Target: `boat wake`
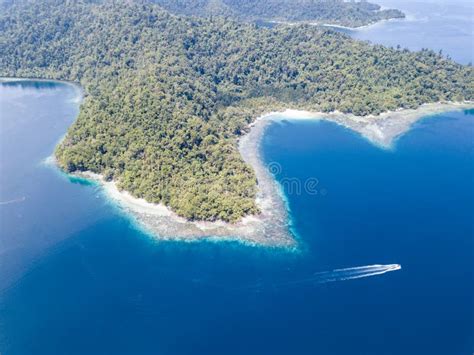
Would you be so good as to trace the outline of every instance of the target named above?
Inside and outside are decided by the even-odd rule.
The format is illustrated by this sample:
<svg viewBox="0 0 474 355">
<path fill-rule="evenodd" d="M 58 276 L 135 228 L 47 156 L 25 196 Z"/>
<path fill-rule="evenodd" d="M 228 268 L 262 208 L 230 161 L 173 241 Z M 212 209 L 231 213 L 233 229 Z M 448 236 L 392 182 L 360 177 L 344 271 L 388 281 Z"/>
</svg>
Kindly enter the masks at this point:
<svg viewBox="0 0 474 355">
<path fill-rule="evenodd" d="M 337 269 L 329 271 L 316 272 L 309 277 L 305 278 L 300 278 L 283 282 L 279 282 L 267 284 L 263 281 L 258 283 L 238 288 L 237 290 L 255 290 L 259 292 L 269 288 L 273 289 L 313 285 L 323 284 L 333 282 L 338 282 L 382 275 L 386 273 L 396 271 L 401 269 L 401 265 L 397 264 L 387 264 L 385 265 L 376 264 L 372 265 L 354 267 Z"/>
<path fill-rule="evenodd" d="M 384 274 L 389 272 L 396 271 L 401 269 L 401 265 L 397 264 L 390 264 L 384 265 L 377 264 L 373 265 L 354 267 L 349 268 L 337 269 L 330 271 L 317 272 L 313 274 L 313 277 L 307 279 L 294 281 L 294 283 L 309 282 L 324 283 L 351 280 L 356 279 L 375 276 Z"/>
<path fill-rule="evenodd" d="M 26 199 L 26 197 L 22 197 L 20 198 L 15 199 L 6 201 L 0 201 L 0 205 L 8 205 L 10 204 L 24 202 Z"/>
</svg>

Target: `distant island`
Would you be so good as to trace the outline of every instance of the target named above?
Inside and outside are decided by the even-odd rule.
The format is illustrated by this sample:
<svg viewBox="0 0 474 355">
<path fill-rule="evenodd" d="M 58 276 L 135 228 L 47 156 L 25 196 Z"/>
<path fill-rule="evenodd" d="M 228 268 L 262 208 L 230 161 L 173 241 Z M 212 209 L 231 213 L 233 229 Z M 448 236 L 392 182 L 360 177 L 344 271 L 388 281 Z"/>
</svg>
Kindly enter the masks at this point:
<svg viewBox="0 0 474 355">
<path fill-rule="evenodd" d="M 379 135 L 377 126 L 370 125 L 384 112 L 419 108 L 422 104 L 472 101 L 474 96 L 474 71 L 472 66 L 463 66 L 429 50 L 414 52 L 356 41 L 336 31 L 308 25 L 284 26 L 268 29 L 222 17 L 190 17 L 172 14 L 157 5 L 144 1 L 81 1 L 48 0 L 44 1 L 12 1 L 2 4 L 0 16 L 0 76 L 66 80 L 80 83 L 86 92 L 78 118 L 54 152 L 59 166 L 67 172 L 96 174 L 136 198 L 171 209 L 180 222 L 217 223 L 203 226 L 200 232 L 189 231 L 190 236 L 211 230 L 221 230 L 211 235 L 228 234 L 225 222 L 235 225 L 259 215 L 263 208 L 258 199 L 262 182 L 252 163 L 243 159 L 239 146 L 257 117 L 269 112 L 296 109 L 327 114 L 343 124 L 350 124 L 340 118 L 350 116 L 369 134 Z M 181 231 L 174 225 L 159 233 L 173 235 Z M 251 233 L 261 233 L 256 226 Z M 154 213 L 143 213 L 152 219 Z"/>
<path fill-rule="evenodd" d="M 221 0 L 154 0 L 155 3 L 176 14 L 205 17 L 216 16 L 223 16 L 242 21 L 253 22 L 257 21 L 276 22 L 287 22 L 291 23 L 302 22 L 337 25 L 349 27 L 358 27 L 375 23 L 382 20 L 406 17 L 399 9 L 381 9 L 380 5 L 374 4 L 364 0 L 360 1 L 328 0 Z"/>
</svg>

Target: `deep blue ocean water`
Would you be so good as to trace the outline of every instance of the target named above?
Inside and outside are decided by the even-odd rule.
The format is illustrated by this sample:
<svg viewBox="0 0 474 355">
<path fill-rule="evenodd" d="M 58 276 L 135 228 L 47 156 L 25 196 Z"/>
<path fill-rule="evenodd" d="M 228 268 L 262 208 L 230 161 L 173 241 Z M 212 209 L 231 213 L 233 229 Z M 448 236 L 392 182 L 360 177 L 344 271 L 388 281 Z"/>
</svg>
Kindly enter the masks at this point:
<svg viewBox="0 0 474 355">
<path fill-rule="evenodd" d="M 266 163 L 279 166 L 276 179 L 286 187 L 286 194 L 300 245 L 299 251 L 272 250 L 233 243 L 194 243 L 160 242 L 143 232 L 117 207 L 107 200 L 99 186 L 65 176 L 45 161 L 78 114 L 78 91 L 70 85 L 40 82 L 28 82 L 0 87 L 0 354 L 260 354 L 410 354 L 470 355 L 474 350 L 473 308 L 474 170 L 474 111 L 445 113 L 417 122 L 412 130 L 400 138 L 392 150 L 382 150 L 352 131 L 324 121 L 303 122 L 290 120 L 271 124 L 263 142 L 262 151 Z M 317 272 L 358 266 L 399 263 L 403 269 L 377 276 L 323 284 L 315 282 Z M 294 185 L 285 185 L 285 181 L 303 182 L 317 178 L 317 194 L 294 190 Z M 451 55 L 468 58 L 472 48 L 468 44 L 452 50 Z M 401 32 L 400 42 L 409 34 Z"/>
<path fill-rule="evenodd" d="M 419 50 L 423 48 L 428 48 L 436 51 L 443 50 L 443 54 L 449 54 L 455 61 L 465 64 L 474 62 L 474 3 L 470 0 L 378 0 L 377 3 L 387 8 L 396 8 L 402 10 L 406 15 L 406 19 L 379 23 L 369 27 L 355 30 L 343 30 L 357 39 L 370 41 L 392 47 L 400 46 L 412 50 Z"/>
<path fill-rule="evenodd" d="M 71 180 L 43 162 L 77 113 L 77 91 L 69 85 L 39 83 L 1 86 L 1 198 L 0 351 L 4 354 L 307 354 L 470 354 L 473 345 L 472 308 L 473 286 L 474 112 L 452 112 L 420 121 L 409 133 L 400 138 L 393 150 L 382 150 L 352 131 L 324 121 L 303 122 L 285 121 L 270 126 L 262 144 L 266 163 L 279 163 L 278 181 L 318 179 L 318 194 L 300 192 L 285 184 L 289 206 L 302 247 L 296 252 L 251 247 L 233 243 L 193 243 L 159 242 L 141 232 L 118 208 L 108 202 L 97 185 Z M 324 284 L 313 283 L 315 272 L 355 266 L 401 263 L 402 270 L 378 276 Z"/>
</svg>

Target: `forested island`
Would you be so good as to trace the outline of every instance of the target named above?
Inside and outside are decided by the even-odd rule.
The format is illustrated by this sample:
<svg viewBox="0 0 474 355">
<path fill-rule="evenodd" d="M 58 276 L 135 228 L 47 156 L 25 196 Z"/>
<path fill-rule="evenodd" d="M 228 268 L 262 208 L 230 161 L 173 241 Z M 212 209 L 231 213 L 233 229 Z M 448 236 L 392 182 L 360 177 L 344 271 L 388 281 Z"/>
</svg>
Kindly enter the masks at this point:
<svg viewBox="0 0 474 355">
<path fill-rule="evenodd" d="M 259 28 L 254 24 L 218 17 L 206 18 L 178 16 L 146 1 L 83 1 L 47 0 L 43 1 L 12 1 L 2 4 L 0 15 L 0 76 L 44 78 L 80 82 L 86 94 L 77 119 L 55 152 L 59 165 L 68 172 L 91 171 L 116 182 L 123 189 L 150 202 L 164 204 L 188 220 L 222 221 L 235 222 L 246 216 L 260 212 L 256 203 L 257 181 L 254 170 L 244 162 L 237 148 L 237 142 L 257 116 L 266 112 L 289 108 L 321 112 L 339 111 L 360 116 L 373 115 L 401 108 L 416 108 L 423 104 L 444 101 L 462 102 L 474 98 L 474 71 L 472 67 L 460 65 L 441 55 L 428 50 L 414 52 L 356 41 L 341 33 L 308 25 Z"/>
<path fill-rule="evenodd" d="M 401 11 L 394 9 L 386 9 L 382 10 L 380 6 L 366 1 L 321 0 L 215 0 L 153 0 L 157 4 L 174 13 L 204 17 L 217 16 L 223 16 L 242 21 L 295 22 L 307 22 L 338 25 L 350 27 L 358 27 L 374 23 L 383 20 L 406 17 Z"/>
</svg>

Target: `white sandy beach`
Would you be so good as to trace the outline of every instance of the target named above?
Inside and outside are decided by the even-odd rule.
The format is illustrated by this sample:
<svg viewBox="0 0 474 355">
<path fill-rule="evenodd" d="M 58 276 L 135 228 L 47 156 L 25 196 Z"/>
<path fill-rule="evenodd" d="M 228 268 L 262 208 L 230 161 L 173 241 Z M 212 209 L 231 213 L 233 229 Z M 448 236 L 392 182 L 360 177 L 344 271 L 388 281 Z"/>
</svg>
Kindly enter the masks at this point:
<svg viewBox="0 0 474 355">
<path fill-rule="evenodd" d="M 189 221 L 177 215 L 164 205 L 152 204 L 132 196 L 127 192 L 119 191 L 115 183 L 104 181 L 101 176 L 87 172 L 79 175 L 101 182 L 108 196 L 118 203 L 126 212 L 130 213 L 141 226 L 159 239 L 168 240 L 196 241 L 205 239 L 210 240 L 233 240 L 253 245 L 293 248 L 297 246 L 295 235 L 291 232 L 288 208 L 280 187 L 263 162 L 260 156 L 260 144 L 266 128 L 270 122 L 281 120 L 326 120 L 334 122 L 359 133 L 370 141 L 383 149 L 391 148 L 396 138 L 408 131 L 413 123 L 423 117 L 443 112 L 472 108 L 474 103 L 442 103 L 426 104 L 415 110 L 402 110 L 384 113 L 378 116 L 367 116 L 363 117 L 339 113 L 323 113 L 293 110 L 268 113 L 257 118 L 250 126 L 250 131 L 239 139 L 239 150 L 243 158 L 255 171 L 258 181 L 257 204 L 261 211 L 259 215 L 246 217 L 236 224 L 221 222 L 199 222 Z"/>
<path fill-rule="evenodd" d="M 322 22 L 314 21 L 299 21 L 295 22 L 280 20 L 275 20 L 269 21 L 267 22 L 279 25 L 295 26 L 302 25 L 306 25 L 317 26 L 336 29 L 350 31 L 355 31 L 371 29 L 377 27 L 390 23 L 404 21 L 414 21 L 414 16 L 410 14 L 406 14 L 406 17 L 402 18 L 393 18 L 380 20 L 363 25 L 354 27 L 345 26 L 341 25 Z"/>
</svg>

